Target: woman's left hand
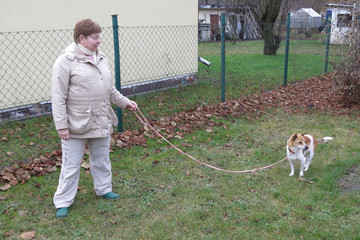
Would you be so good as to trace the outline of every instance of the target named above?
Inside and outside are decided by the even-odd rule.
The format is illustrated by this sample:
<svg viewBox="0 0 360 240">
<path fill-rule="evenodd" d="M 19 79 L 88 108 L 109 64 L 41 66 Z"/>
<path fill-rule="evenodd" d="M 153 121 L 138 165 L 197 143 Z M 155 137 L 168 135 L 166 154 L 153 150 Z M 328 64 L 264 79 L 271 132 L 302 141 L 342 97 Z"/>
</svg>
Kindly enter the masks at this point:
<svg viewBox="0 0 360 240">
<path fill-rule="evenodd" d="M 136 102 L 134 101 L 129 101 L 131 102 L 127 105 L 127 109 L 128 107 L 131 111 L 135 111 L 138 107 Z"/>
</svg>

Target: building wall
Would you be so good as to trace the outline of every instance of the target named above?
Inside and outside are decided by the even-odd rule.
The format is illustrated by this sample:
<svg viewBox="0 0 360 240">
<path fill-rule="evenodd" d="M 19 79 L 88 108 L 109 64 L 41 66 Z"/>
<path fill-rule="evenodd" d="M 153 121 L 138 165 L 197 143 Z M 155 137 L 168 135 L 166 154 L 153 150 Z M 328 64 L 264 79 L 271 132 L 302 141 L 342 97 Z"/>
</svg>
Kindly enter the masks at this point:
<svg viewBox="0 0 360 240">
<path fill-rule="evenodd" d="M 328 11 L 331 11 L 332 15 L 331 16 L 331 27 L 330 40 L 330 44 L 343 44 L 347 43 L 348 37 L 350 36 L 351 30 L 350 26 L 339 26 L 338 22 L 338 18 L 339 14 L 352 16 L 352 15 L 349 9 L 343 8 L 345 9 L 339 8 L 329 8 Z"/>
<path fill-rule="evenodd" d="M 131 84 L 140 84 L 158 79 L 175 77 L 181 74 L 188 74 L 197 72 L 198 22 L 198 5 L 196 1 L 190 0 L 133 0 L 64 0 L 60 1 L 44 0 L 1 0 L 0 17 L 0 63 L 0 95 L 4 96 L 0 100 L 0 110 L 46 101 L 51 98 L 51 74 L 54 61 L 61 51 L 73 41 L 72 30 L 77 21 L 87 18 L 91 18 L 103 27 L 100 49 L 108 58 L 112 73 L 114 69 L 114 60 L 112 22 L 112 15 L 117 13 L 119 26 L 121 77 L 122 87 Z"/>
<path fill-rule="evenodd" d="M 174 0 L 136 0 L 132 1 L 126 0 L 63 0 L 59 1 L 49 0 L 1 0 L 0 17 L 0 32 L 44 30 L 72 29 L 78 20 L 86 18 L 91 18 L 104 27 L 112 25 L 111 15 L 118 14 L 119 26 L 151 26 L 192 25 L 197 23 L 197 2 L 193 0 L 184 0 L 180 1 Z"/>
<path fill-rule="evenodd" d="M 204 10 L 200 9 L 199 12 L 199 20 L 203 20 L 203 19 L 205 20 L 201 23 L 205 23 L 210 24 L 210 15 L 219 15 L 219 19 L 220 19 L 220 15 L 223 13 L 225 13 L 225 10 Z"/>
</svg>

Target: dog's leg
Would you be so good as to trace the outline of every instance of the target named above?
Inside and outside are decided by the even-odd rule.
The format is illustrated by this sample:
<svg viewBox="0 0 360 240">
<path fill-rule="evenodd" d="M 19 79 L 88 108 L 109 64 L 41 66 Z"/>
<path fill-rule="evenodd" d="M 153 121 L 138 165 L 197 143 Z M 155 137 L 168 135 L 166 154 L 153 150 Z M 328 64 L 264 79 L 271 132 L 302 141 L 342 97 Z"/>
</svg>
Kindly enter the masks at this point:
<svg viewBox="0 0 360 240">
<path fill-rule="evenodd" d="M 289 159 L 289 161 L 291 169 L 291 174 L 290 172 L 289 176 L 293 176 L 294 174 L 294 165 L 293 161 Z"/>
<path fill-rule="evenodd" d="M 301 156 L 300 161 L 301 163 L 300 172 L 299 176 L 302 177 L 303 175 L 304 168 L 306 159 L 305 158 L 304 156 Z"/>
<path fill-rule="evenodd" d="M 314 155 L 314 153 L 315 152 L 311 151 L 307 154 L 306 158 L 306 162 L 305 166 L 304 171 L 308 171 L 309 167 L 311 163 L 311 161 Z"/>
</svg>

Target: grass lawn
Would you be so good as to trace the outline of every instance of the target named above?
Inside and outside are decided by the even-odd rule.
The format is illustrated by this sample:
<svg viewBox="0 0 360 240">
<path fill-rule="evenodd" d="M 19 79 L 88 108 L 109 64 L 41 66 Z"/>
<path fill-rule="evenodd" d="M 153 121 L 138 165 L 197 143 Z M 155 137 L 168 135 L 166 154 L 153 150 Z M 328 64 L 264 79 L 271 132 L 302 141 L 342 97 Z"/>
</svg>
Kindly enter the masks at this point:
<svg viewBox="0 0 360 240">
<path fill-rule="evenodd" d="M 111 153 L 114 191 L 121 194 L 121 199 L 117 201 L 107 201 L 96 197 L 93 191 L 91 174 L 82 170 L 79 188 L 76 199 L 66 219 L 56 219 L 52 198 L 57 185 L 59 170 L 49 175 L 39 177 L 0 193 L 1 197 L 8 196 L 0 205 L 0 237 L 7 239 L 20 239 L 22 232 L 35 231 L 36 239 L 360 239 L 360 192 L 341 192 L 337 181 L 351 166 L 359 162 L 360 150 L 358 143 L 360 139 L 360 120 L 343 117 L 333 117 L 326 114 L 292 115 L 279 111 L 271 110 L 259 120 L 229 119 L 216 119 L 225 123 L 226 127 L 218 127 L 210 129 L 201 129 L 173 143 L 198 159 L 213 165 L 232 170 L 252 169 L 278 161 L 284 157 L 286 140 L 292 133 L 301 132 L 311 133 L 317 137 L 330 136 L 334 137 L 334 141 L 319 146 L 309 170 L 304 177 L 309 182 L 299 181 L 297 177 L 289 177 L 290 169 L 288 162 L 282 163 L 276 167 L 250 174 L 234 174 L 219 172 L 202 166 L 171 149 L 163 142 L 150 139 L 147 147 L 135 147 L 131 149 L 119 149 Z M 297 164 L 296 175 L 299 173 Z"/>
<path fill-rule="evenodd" d="M 344 175 L 347 169 L 359 162 L 360 119 L 334 116 L 321 113 L 294 115 L 271 109 L 261 119 L 249 120 L 234 118 L 220 118 L 215 120 L 224 122 L 227 127 L 205 128 L 187 135 L 184 139 L 171 141 L 182 149 L 200 160 L 219 167 L 231 170 L 253 169 L 276 162 L 284 158 L 286 141 L 291 134 L 304 131 L 317 137 L 330 136 L 335 140 L 318 147 L 309 171 L 305 173 L 305 181 L 299 181 L 297 177 L 289 177 L 290 169 L 287 161 L 267 170 L 244 174 L 230 174 L 209 169 L 187 158 L 157 139 L 149 139 L 147 147 L 134 147 L 130 149 L 116 149 L 111 153 L 114 191 L 122 194 L 119 201 L 108 201 L 95 197 L 91 174 L 82 169 L 77 197 L 66 219 L 56 219 L 52 198 L 57 186 L 60 168 L 54 173 L 40 177 L 33 177 L 26 183 L 17 185 L 4 192 L 0 192 L 0 238 L 11 239 L 20 239 L 23 232 L 35 231 L 36 239 L 360 239 L 360 191 L 342 192 L 338 179 Z M 245 41 L 226 45 L 226 99 L 262 92 L 283 84 L 284 48 L 283 42 L 276 56 L 262 56 L 262 41 Z M 218 103 L 220 99 L 220 43 L 200 43 L 199 55 L 212 62 L 210 68 L 199 63 L 198 83 L 189 86 L 133 97 L 147 116 L 156 119 L 180 111 L 192 109 L 198 106 Z M 50 116 L 1 124 L 0 159 L 1 166 L 14 165 L 18 161 L 29 161 L 55 149 L 59 148 L 59 141 Z M 292 82 L 323 74 L 325 47 L 319 40 L 292 40 L 290 46 L 288 81 Z M 124 111 L 124 130 L 139 128 L 138 120 L 128 111 Z M 336 55 L 337 46 L 330 46 L 331 60 L 337 61 L 341 58 Z"/>
</svg>

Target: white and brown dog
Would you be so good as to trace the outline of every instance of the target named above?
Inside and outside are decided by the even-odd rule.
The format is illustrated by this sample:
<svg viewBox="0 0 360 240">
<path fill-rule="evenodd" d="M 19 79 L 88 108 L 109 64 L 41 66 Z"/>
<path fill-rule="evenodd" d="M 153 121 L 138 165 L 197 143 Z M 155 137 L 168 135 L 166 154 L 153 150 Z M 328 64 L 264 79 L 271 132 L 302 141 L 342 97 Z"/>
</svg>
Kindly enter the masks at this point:
<svg viewBox="0 0 360 240">
<path fill-rule="evenodd" d="M 334 139 L 330 137 L 324 137 L 319 141 L 314 137 L 310 135 L 300 134 L 294 134 L 287 140 L 287 157 L 289 161 L 291 169 L 290 177 L 294 175 L 294 161 L 300 161 L 301 163 L 300 173 L 299 176 L 301 177 L 303 176 L 303 172 L 308 170 L 316 148 L 317 144 L 321 144 L 325 143 L 330 140 Z"/>
</svg>

